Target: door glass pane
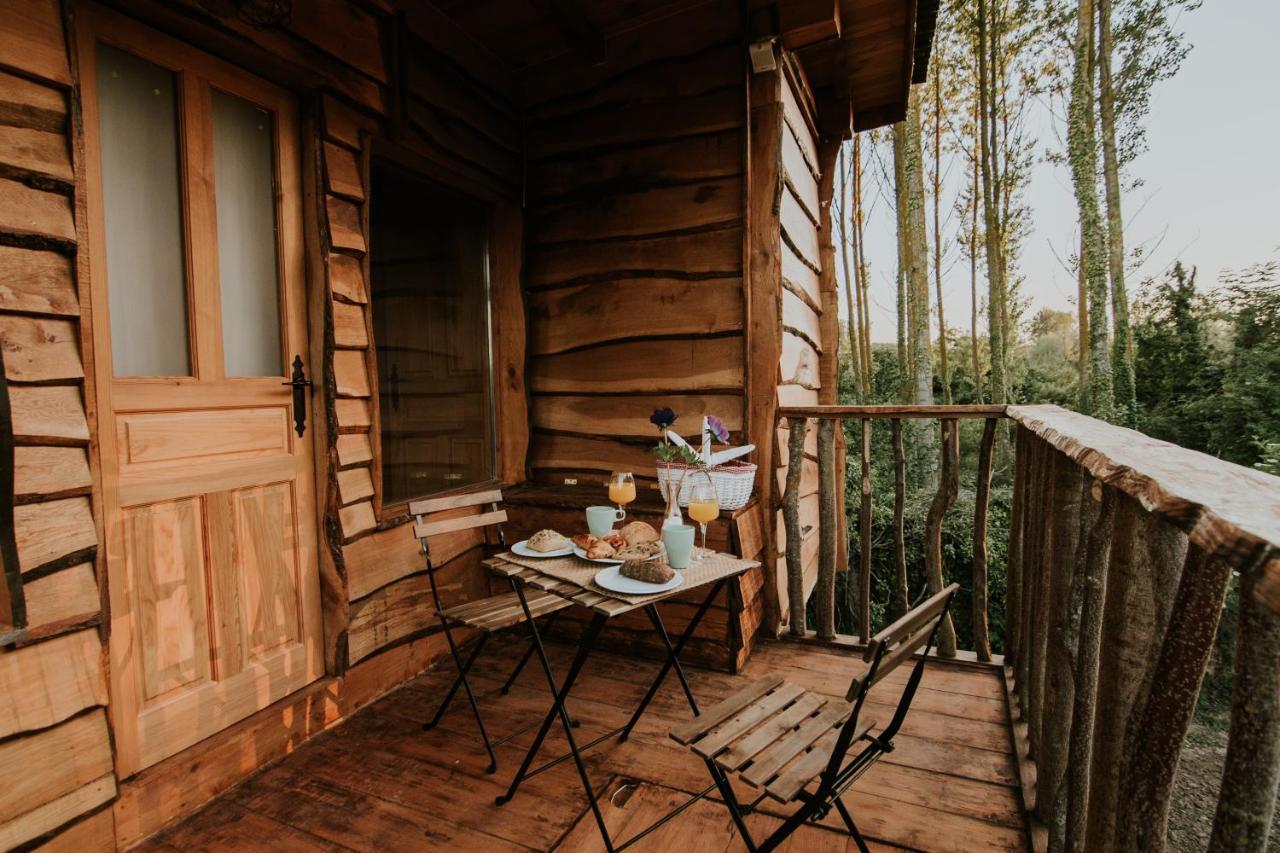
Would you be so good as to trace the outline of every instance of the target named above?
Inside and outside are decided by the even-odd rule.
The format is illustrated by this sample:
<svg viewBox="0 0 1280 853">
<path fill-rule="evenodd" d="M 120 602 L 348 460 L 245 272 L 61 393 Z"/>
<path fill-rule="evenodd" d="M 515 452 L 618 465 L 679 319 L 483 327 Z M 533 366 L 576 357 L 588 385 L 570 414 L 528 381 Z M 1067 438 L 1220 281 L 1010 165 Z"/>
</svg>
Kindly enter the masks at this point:
<svg viewBox="0 0 1280 853">
<path fill-rule="evenodd" d="M 487 248 L 488 214 L 484 208 L 444 193 L 412 175 L 378 166 L 373 172 L 371 202 L 371 300 L 377 352 L 384 502 L 392 503 L 491 479 L 494 475 L 494 430 L 491 395 Z"/>
<path fill-rule="evenodd" d="M 110 319 L 114 373 L 118 376 L 178 376 L 190 374 L 183 232 L 178 153 L 175 74 L 106 44 L 97 45 L 97 69 Z"/>
<path fill-rule="evenodd" d="M 212 94 L 212 119 L 219 267 L 225 371 L 228 376 L 283 376 L 281 352 L 272 116 L 269 112 L 239 98 L 214 90 Z"/>
</svg>

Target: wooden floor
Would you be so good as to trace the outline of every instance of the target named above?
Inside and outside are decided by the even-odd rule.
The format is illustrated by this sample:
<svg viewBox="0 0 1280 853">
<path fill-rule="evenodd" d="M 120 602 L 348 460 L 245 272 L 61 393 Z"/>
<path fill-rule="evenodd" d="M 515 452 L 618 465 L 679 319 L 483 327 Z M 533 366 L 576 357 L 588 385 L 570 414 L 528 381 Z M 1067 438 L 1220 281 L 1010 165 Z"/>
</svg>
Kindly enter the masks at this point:
<svg viewBox="0 0 1280 853">
<path fill-rule="evenodd" d="M 514 800 L 500 809 L 493 802 L 517 767 L 549 702 L 539 667 L 530 664 L 509 696 L 498 695 L 498 686 L 524 644 L 498 639 L 483 653 L 475 680 L 491 735 L 507 740 L 498 749 L 500 767 L 493 777 L 483 773 L 487 763 L 466 702 L 458 701 L 436 731 L 420 731 L 454 670 L 442 666 L 380 700 L 144 845 L 150 850 L 366 850 L 383 852 L 426 849 L 595 851 L 603 848 L 571 761 L 528 781 Z M 1010 743 L 1003 686 L 997 671 L 930 663 L 913 709 L 897 740 L 897 747 L 846 794 L 845 801 L 873 849 L 961 851 L 1026 849 L 1026 830 Z M 596 792 L 615 838 L 624 838 L 709 782 L 704 765 L 666 736 L 668 727 L 690 715 L 673 677 L 627 743 L 608 742 L 587 754 Z M 709 705 L 742 684 L 745 678 L 776 671 L 811 689 L 843 695 L 855 661 L 839 653 L 783 642 L 759 643 L 743 677 L 691 669 L 690 678 L 699 701 Z M 581 723 L 579 742 L 625 721 L 656 669 L 655 663 L 602 654 L 591 658 L 569 706 Z M 698 851 L 744 849 L 722 804 L 706 799 L 632 849 Z M 857 851 L 834 813 L 820 826 L 805 826 L 784 849 L 796 851 Z M 895 673 L 872 692 L 871 713 L 887 721 L 904 678 Z M 780 822 L 773 805 L 748 819 L 757 841 Z M 563 674 L 572 649 L 553 645 L 553 658 Z M 562 733 L 551 742 L 557 754 L 566 746 Z"/>
</svg>

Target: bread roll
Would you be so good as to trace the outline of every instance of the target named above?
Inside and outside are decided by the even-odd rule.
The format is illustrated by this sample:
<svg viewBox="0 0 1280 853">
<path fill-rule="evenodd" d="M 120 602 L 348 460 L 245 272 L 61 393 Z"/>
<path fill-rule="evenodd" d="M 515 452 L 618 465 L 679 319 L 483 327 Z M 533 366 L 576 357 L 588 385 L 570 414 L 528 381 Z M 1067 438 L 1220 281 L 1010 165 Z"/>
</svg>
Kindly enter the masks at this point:
<svg viewBox="0 0 1280 853">
<path fill-rule="evenodd" d="M 624 525 L 619 531 L 628 545 L 634 545 L 645 542 L 656 542 L 660 540 L 660 535 L 650 524 L 637 520 Z"/>
<path fill-rule="evenodd" d="M 526 547 L 538 552 L 547 552 L 561 549 L 566 547 L 571 543 L 563 536 L 554 530 L 544 529 L 538 531 L 528 538 Z"/>
<path fill-rule="evenodd" d="M 639 581 L 656 584 L 662 584 L 671 580 L 674 576 L 674 571 L 663 558 L 655 560 L 630 560 L 623 563 L 619 571 L 621 575 Z"/>
</svg>

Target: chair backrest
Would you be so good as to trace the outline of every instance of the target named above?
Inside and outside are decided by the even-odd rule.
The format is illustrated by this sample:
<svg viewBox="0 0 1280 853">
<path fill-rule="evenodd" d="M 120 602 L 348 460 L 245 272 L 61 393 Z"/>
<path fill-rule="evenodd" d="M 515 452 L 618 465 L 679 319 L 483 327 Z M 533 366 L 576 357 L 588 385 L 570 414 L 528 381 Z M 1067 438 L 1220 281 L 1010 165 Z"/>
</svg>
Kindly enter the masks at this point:
<svg viewBox="0 0 1280 853">
<path fill-rule="evenodd" d="M 879 748 L 886 751 L 906 716 L 923 673 L 925 661 L 941 624 L 946 616 L 953 597 L 959 586 L 953 583 L 925 600 L 874 636 L 863 654 L 870 666 L 853 677 L 846 698 L 854 707 L 842 727 L 824 775 L 831 785 L 845 772 L 841 767 L 853 739 L 864 702 L 871 688 L 918 651 L 922 651 L 903 691 L 893 717 L 889 724 L 881 729 L 876 737 Z"/>
<path fill-rule="evenodd" d="M 415 519 L 414 534 L 421 541 L 423 553 L 430 559 L 429 538 L 443 534 L 496 525 L 500 545 L 506 546 L 501 524 L 507 520 L 506 511 L 499 508 L 503 497 L 500 488 L 482 491 L 416 501 L 410 503 L 409 510 Z M 444 519 L 426 521 L 426 516 L 446 510 L 480 506 L 490 504 L 489 511 Z"/>
</svg>

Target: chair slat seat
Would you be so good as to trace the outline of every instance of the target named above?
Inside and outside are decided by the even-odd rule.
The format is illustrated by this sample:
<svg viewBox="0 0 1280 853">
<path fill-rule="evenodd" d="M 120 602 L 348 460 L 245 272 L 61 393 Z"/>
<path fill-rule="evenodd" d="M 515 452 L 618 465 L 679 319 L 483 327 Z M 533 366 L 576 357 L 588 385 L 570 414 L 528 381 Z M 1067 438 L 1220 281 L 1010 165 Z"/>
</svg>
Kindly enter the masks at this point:
<svg viewBox="0 0 1280 853">
<path fill-rule="evenodd" d="M 442 615 L 449 620 L 488 632 L 496 631 L 524 621 L 524 614 L 517 592 L 510 592 L 462 604 L 442 611 Z M 548 592 L 528 595 L 527 600 L 530 612 L 535 618 L 552 613 L 570 605 L 569 600 Z"/>
</svg>

